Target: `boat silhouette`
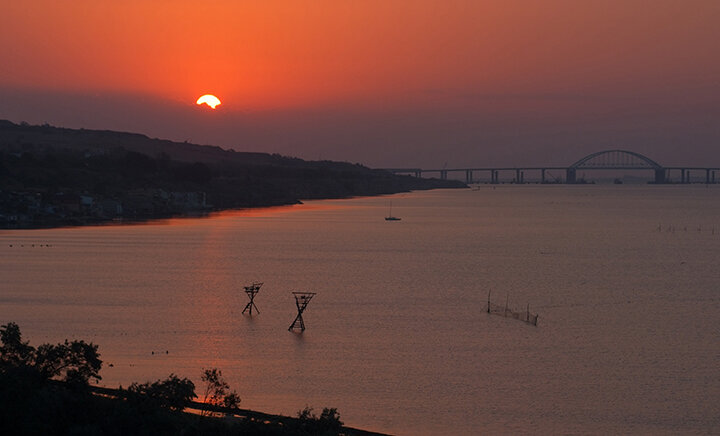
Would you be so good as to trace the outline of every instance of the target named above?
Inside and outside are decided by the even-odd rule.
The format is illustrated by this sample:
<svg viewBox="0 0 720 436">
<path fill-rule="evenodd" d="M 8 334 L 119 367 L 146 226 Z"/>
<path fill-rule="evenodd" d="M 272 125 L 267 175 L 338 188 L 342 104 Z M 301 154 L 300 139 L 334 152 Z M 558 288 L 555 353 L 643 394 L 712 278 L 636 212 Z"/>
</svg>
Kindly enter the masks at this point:
<svg viewBox="0 0 720 436">
<path fill-rule="evenodd" d="M 386 221 L 399 221 L 402 219 L 398 217 L 394 217 L 392 214 L 392 201 L 390 204 L 390 208 L 388 216 L 386 217 L 385 218 Z"/>
</svg>

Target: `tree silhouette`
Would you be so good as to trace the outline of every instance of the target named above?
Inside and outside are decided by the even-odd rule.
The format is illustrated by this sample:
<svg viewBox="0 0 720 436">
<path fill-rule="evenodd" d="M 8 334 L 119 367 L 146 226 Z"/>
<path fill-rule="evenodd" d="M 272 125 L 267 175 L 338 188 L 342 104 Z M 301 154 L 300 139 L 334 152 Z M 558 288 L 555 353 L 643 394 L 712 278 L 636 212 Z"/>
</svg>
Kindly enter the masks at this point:
<svg viewBox="0 0 720 436">
<path fill-rule="evenodd" d="M 97 346 L 80 340 L 68 341 L 57 345 L 43 344 L 36 349 L 27 342 L 23 342 L 19 327 L 16 323 L 11 322 L 0 327 L 0 371 L 6 372 L 16 372 L 21 371 L 27 374 L 32 373 L 41 380 L 58 379 L 77 385 L 87 385 L 90 379 L 101 380 L 99 373 L 102 366 Z"/>
<path fill-rule="evenodd" d="M 3 343 L 0 346 L 0 362 L 4 368 L 13 367 L 30 364 L 34 353 L 34 348 L 30 346 L 28 342 L 22 342 L 21 333 L 18 325 L 11 322 L 0 327 L 0 341 Z"/>
<path fill-rule="evenodd" d="M 165 380 L 159 380 L 155 382 L 142 384 L 134 383 L 128 388 L 129 398 L 136 403 L 146 403 L 151 406 L 156 407 L 162 407 L 177 411 L 182 411 L 190 401 L 198 397 L 195 393 L 195 386 L 193 382 L 186 378 L 181 379 L 173 373 Z"/>
<path fill-rule="evenodd" d="M 216 368 L 211 369 L 204 369 L 201 380 L 206 383 L 205 394 L 204 392 L 203 403 L 218 406 L 236 409 L 242 401 L 236 391 L 229 392 L 229 384 L 223 379 L 221 371 Z M 207 416 L 211 414 L 208 410 L 202 410 L 201 415 Z"/>
</svg>

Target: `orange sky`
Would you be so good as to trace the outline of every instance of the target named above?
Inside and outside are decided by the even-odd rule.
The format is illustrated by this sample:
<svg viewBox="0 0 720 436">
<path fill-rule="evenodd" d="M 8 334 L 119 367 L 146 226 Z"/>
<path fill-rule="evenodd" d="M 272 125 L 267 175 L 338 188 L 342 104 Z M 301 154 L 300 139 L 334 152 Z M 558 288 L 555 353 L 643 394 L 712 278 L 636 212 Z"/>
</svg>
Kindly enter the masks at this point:
<svg viewBox="0 0 720 436">
<path fill-rule="evenodd" d="M 716 110 L 720 94 L 720 58 L 716 46 L 720 38 L 720 1 L 714 0 L 386 0 L 198 1 L 176 0 L 72 0 L 31 0 L 4 2 L 0 35 L 0 90 L 13 90 L 14 99 L 25 91 L 154 98 L 191 107 L 199 95 L 210 92 L 221 97 L 223 113 L 255 111 L 361 111 L 365 113 L 391 113 L 405 120 L 415 116 L 409 112 L 424 110 L 435 119 L 416 119 L 421 127 L 453 118 L 461 120 L 430 133 L 439 139 L 457 124 L 468 125 L 481 114 L 506 119 L 481 119 L 493 126 L 513 126 L 513 132 L 495 131 L 491 139 L 509 141 L 518 131 L 539 133 L 535 126 L 522 124 L 523 117 L 535 117 L 534 124 L 552 117 L 557 129 L 546 132 L 545 142 L 564 134 L 568 118 L 582 113 L 588 121 L 616 117 L 605 124 L 585 125 L 585 131 L 615 132 L 595 140 L 600 146 L 611 137 L 622 143 L 622 129 L 663 127 L 680 110 L 686 118 Z M 133 121 L 126 113 L 56 117 L 44 102 L 18 109 L 0 103 L 0 118 L 39 120 L 94 128 L 133 129 L 159 136 L 229 145 L 239 141 L 228 119 L 227 126 L 200 124 L 197 130 L 174 131 L 157 127 L 171 119 L 158 114 L 154 124 Z M 291 138 L 270 138 L 260 133 L 284 127 L 266 119 L 261 131 L 247 133 L 252 149 L 287 152 L 312 158 Z M 467 148 L 483 140 L 483 131 L 469 129 L 448 140 Z M 387 132 L 394 141 L 416 141 L 408 121 L 404 131 Z M 318 124 L 318 132 L 302 132 L 317 141 L 330 140 L 319 133 L 325 127 Z M 324 158 L 354 159 L 352 154 L 321 153 Z M 712 128 L 702 139 L 704 145 L 720 137 Z M 620 125 L 628 119 L 638 120 L 631 126 Z"/>
<path fill-rule="evenodd" d="M 720 72 L 716 44 L 720 37 L 720 1 L 579 1 L 573 0 L 523 1 L 390 1 L 224 1 L 126 0 L 119 2 L 80 0 L 68 2 L 30 0 L 3 5 L 3 26 L 0 30 L 0 58 L 13 60 L 0 66 L 2 84 L 66 90 L 99 91 L 135 91 L 189 102 L 204 92 L 216 93 L 234 107 L 249 108 L 313 106 L 329 103 L 399 104 L 454 97 L 469 93 L 548 94 L 636 91 L 650 92 L 688 82 L 711 84 Z"/>
</svg>

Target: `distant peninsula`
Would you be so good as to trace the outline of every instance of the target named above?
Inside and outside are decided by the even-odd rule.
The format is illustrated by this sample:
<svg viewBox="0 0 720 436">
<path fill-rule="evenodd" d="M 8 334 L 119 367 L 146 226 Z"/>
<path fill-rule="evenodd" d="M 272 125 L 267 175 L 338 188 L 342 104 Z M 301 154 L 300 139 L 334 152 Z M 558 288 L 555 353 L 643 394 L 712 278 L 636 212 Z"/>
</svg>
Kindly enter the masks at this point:
<svg viewBox="0 0 720 436">
<path fill-rule="evenodd" d="M 386 171 L 344 162 L 324 161 L 310 161 L 274 154 L 228 150 L 218 147 L 150 138 L 141 134 L 99 130 L 71 129 L 45 125 L 18 124 L 0 119 L 0 228 L 27 228 L 98 224 L 114 221 L 129 221 L 202 214 L 219 210 L 295 204 L 307 199 L 327 199 L 388 194 L 417 190 L 467 187 L 459 181 L 420 178 L 395 175 Z"/>
</svg>

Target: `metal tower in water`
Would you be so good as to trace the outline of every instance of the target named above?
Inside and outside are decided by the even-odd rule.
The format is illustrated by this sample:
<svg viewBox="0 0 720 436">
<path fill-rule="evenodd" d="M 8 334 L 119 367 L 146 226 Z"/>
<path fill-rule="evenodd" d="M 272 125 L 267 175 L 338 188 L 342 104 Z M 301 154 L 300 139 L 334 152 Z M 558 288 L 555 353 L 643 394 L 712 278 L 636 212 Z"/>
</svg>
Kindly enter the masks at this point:
<svg viewBox="0 0 720 436">
<path fill-rule="evenodd" d="M 298 313 L 295 319 L 291 325 L 288 330 L 292 331 L 297 328 L 304 332 L 305 329 L 304 320 L 303 322 L 302 314 L 305 309 L 310 301 L 317 293 L 309 292 L 292 292 L 295 298 Z"/>
<path fill-rule="evenodd" d="M 259 315 L 259 311 L 257 307 L 254 303 L 254 296 L 258 293 L 260 289 L 263 284 L 262 282 L 254 282 L 252 285 L 244 287 L 245 292 L 248 296 L 250 300 L 242 311 L 243 315 L 247 310 L 252 317 L 252 312 L 253 306 Z"/>
</svg>

